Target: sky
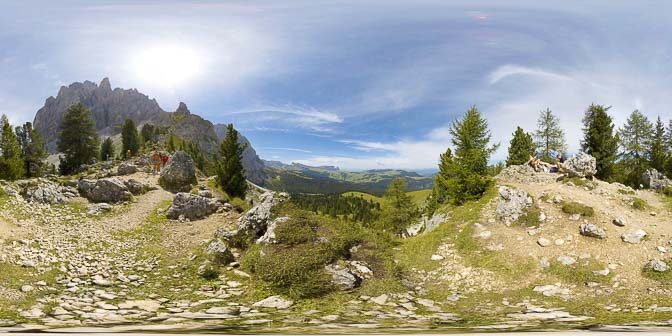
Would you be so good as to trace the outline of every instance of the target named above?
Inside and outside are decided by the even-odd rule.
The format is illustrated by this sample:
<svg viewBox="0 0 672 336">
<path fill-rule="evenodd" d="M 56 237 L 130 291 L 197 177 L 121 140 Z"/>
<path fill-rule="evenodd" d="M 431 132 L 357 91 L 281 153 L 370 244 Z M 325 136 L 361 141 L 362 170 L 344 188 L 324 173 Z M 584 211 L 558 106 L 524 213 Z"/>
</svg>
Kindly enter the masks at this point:
<svg viewBox="0 0 672 336">
<path fill-rule="evenodd" d="M 263 159 L 317 165 L 335 165 L 347 170 L 395 168 L 418 170 L 436 167 L 439 155 L 450 145 L 449 126 L 473 105 L 488 119 L 493 142 L 501 145 L 491 160 L 505 160 L 509 140 L 517 125 L 533 131 L 539 112 L 549 107 L 561 120 L 570 152 L 578 151 L 583 113 L 590 103 L 609 105 L 617 127 L 623 124 L 629 113 L 638 108 L 651 119 L 670 119 L 672 102 L 672 1 L 423 1 L 298 0 L 294 1 L 120 0 L 4 0 L 0 18 L 0 114 L 7 114 L 12 123 L 30 122 L 47 97 L 56 95 L 60 86 L 87 80 L 97 82 L 109 76 L 113 87 L 135 88 L 157 100 L 164 110 L 174 111 L 181 100 L 195 113 L 216 123 L 232 123 L 246 136 Z"/>
</svg>

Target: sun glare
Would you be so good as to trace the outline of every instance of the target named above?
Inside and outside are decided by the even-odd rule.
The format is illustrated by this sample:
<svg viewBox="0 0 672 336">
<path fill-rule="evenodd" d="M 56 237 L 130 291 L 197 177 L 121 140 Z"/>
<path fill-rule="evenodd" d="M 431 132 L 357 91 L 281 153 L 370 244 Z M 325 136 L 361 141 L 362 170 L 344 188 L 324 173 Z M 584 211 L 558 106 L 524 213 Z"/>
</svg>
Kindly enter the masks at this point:
<svg viewBox="0 0 672 336">
<path fill-rule="evenodd" d="M 132 55 L 131 64 L 131 70 L 139 79 L 148 84 L 158 87 L 173 89 L 189 82 L 198 76 L 202 72 L 204 60 L 203 55 L 194 49 L 187 46 L 177 45 L 159 45 L 149 47 L 138 51 Z"/>
</svg>

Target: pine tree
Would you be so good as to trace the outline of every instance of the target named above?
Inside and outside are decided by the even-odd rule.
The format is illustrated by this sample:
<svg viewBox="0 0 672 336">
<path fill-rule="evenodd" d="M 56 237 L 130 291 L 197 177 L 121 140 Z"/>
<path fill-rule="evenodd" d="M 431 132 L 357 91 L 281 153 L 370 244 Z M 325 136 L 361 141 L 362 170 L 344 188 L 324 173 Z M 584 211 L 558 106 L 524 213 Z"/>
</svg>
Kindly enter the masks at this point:
<svg viewBox="0 0 672 336">
<path fill-rule="evenodd" d="M 107 137 L 102 143 L 101 145 L 100 154 L 100 159 L 103 161 L 107 161 L 112 158 L 114 157 L 114 145 L 111 138 Z"/>
<path fill-rule="evenodd" d="M 665 171 L 667 176 L 672 176 L 672 118 L 668 123 L 668 127 L 666 133 L 666 148 L 668 155 L 668 159 L 666 163 L 666 167 Z"/>
<path fill-rule="evenodd" d="M 217 166 L 217 182 L 230 197 L 237 197 L 244 198 L 248 187 L 242 162 L 242 154 L 246 147 L 238 143 L 239 136 L 237 130 L 234 129 L 233 124 L 228 124 L 225 138 L 221 144 L 220 149 L 220 160 Z"/>
<path fill-rule="evenodd" d="M 564 136 L 564 132 L 559 125 L 559 119 L 553 114 L 551 110 L 547 108 L 546 110 L 541 111 L 537 125 L 537 129 L 534 135 L 536 144 L 540 157 L 540 159 L 549 162 L 553 162 L 557 156 L 565 154 L 566 150 L 566 144 Z"/>
<path fill-rule="evenodd" d="M 647 156 L 649 152 L 649 148 L 653 127 L 646 116 L 639 111 L 635 109 L 628 118 L 625 125 L 618 132 L 620 139 L 620 146 L 622 149 L 621 156 L 624 161 L 624 165 L 628 170 L 626 179 L 624 182 L 631 187 L 638 188 L 643 182 L 642 176 L 644 172 L 648 167 Z"/>
<path fill-rule="evenodd" d="M 602 180 L 609 180 L 613 178 L 616 160 L 618 152 L 618 137 L 614 132 L 614 126 L 612 118 L 607 113 L 610 108 L 602 105 L 591 104 L 586 111 L 583 121 L 584 125 L 584 138 L 581 144 L 584 152 L 591 155 L 596 158 L 597 177 Z"/>
<path fill-rule="evenodd" d="M 129 118 L 125 122 L 122 128 L 122 153 L 125 155 L 130 149 L 131 155 L 137 155 L 140 147 L 140 143 L 138 134 L 137 129 L 133 120 Z"/>
<path fill-rule="evenodd" d="M 647 151 L 647 155 L 649 162 L 650 167 L 655 169 L 660 172 L 665 172 L 665 168 L 668 157 L 665 140 L 665 128 L 663 123 L 660 117 L 658 117 L 655 125 L 648 145 Z"/>
<path fill-rule="evenodd" d="M 431 207 L 435 207 L 446 201 L 446 191 L 448 190 L 450 181 L 455 177 L 455 168 L 451 149 L 447 148 L 445 153 L 440 154 L 439 167 L 439 171 L 435 178 L 435 185 L 432 192 L 432 201 L 437 204 L 431 204 Z"/>
<path fill-rule="evenodd" d="M 78 103 L 71 106 L 63 117 L 60 127 L 60 132 L 58 142 L 58 149 L 63 155 L 60 160 L 59 170 L 61 174 L 67 175 L 77 171 L 83 164 L 89 164 L 97 158 L 99 146 L 98 134 L 95 126 L 95 122 L 92 118 L 91 113 L 83 104 Z"/>
<path fill-rule="evenodd" d="M 27 177 L 37 177 L 42 176 L 45 172 L 45 165 L 44 161 L 48 155 L 45 148 L 44 140 L 37 130 L 35 130 L 30 122 L 26 122 L 24 125 L 16 127 L 16 133 L 24 162 L 24 175 Z"/>
<path fill-rule="evenodd" d="M 9 180 L 15 180 L 20 178 L 23 176 L 24 164 L 21 154 L 21 150 L 19 143 L 6 115 L 2 115 L 0 119 L 1 132 L 0 135 L 0 179 Z"/>
<path fill-rule="evenodd" d="M 489 146 L 491 137 L 487 122 L 476 108 L 472 107 L 467 111 L 462 119 L 454 121 L 450 129 L 452 143 L 455 147 L 451 167 L 446 175 L 447 179 L 443 185 L 447 197 L 455 204 L 461 204 L 469 200 L 480 198 L 492 183 L 492 179 L 488 174 L 488 160 L 491 154 L 497 149 L 498 145 Z"/>
<path fill-rule="evenodd" d="M 506 166 L 517 165 L 521 165 L 528 161 L 530 156 L 534 153 L 535 147 L 532 136 L 524 131 L 521 127 L 517 127 L 516 131 L 513 133 L 513 137 L 510 143 L 508 151 L 508 157 L 506 161 Z"/>
</svg>

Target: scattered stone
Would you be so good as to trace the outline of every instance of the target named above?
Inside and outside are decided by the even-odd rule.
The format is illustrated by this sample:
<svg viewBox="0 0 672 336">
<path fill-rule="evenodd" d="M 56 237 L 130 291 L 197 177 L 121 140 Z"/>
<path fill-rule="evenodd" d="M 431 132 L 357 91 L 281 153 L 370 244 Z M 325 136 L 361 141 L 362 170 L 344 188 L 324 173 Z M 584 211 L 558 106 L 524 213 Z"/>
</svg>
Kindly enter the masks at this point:
<svg viewBox="0 0 672 336">
<path fill-rule="evenodd" d="M 548 239 L 541 237 L 537 240 L 537 244 L 542 247 L 546 247 L 551 245 L 551 241 Z"/>
<path fill-rule="evenodd" d="M 136 195 L 141 195 L 146 193 L 150 190 L 152 189 L 148 184 L 140 182 L 140 181 L 134 179 L 131 179 L 124 181 L 124 183 L 132 194 L 138 196 Z"/>
<path fill-rule="evenodd" d="M 370 301 L 373 302 L 379 305 L 385 305 L 387 302 L 389 298 L 390 297 L 386 294 L 382 294 L 382 295 L 375 297 L 370 298 L 369 302 Z"/>
<path fill-rule="evenodd" d="M 607 238 L 606 233 L 604 229 L 600 228 L 594 224 L 590 223 L 584 223 L 580 225 L 580 234 L 587 237 L 591 237 L 601 239 L 605 239 Z"/>
<path fill-rule="evenodd" d="M 333 264 L 327 265 L 324 268 L 327 273 L 331 275 L 331 280 L 333 285 L 337 288 L 341 290 L 349 290 L 354 288 L 359 287 L 362 281 L 361 277 L 353 273 L 349 268 L 339 264 L 338 262 Z"/>
<path fill-rule="evenodd" d="M 272 296 L 257 302 L 252 305 L 254 307 L 272 308 L 281 309 L 287 309 L 293 305 L 293 301 L 285 299 L 279 296 Z"/>
<path fill-rule="evenodd" d="M 647 234 L 644 230 L 640 229 L 636 229 L 638 230 L 627 231 L 629 232 L 624 233 L 621 237 L 623 241 L 632 244 L 639 244 L 643 238 L 647 236 Z"/>
<path fill-rule="evenodd" d="M 21 288 L 21 292 L 24 292 L 25 293 L 33 291 L 34 287 L 30 285 L 23 285 Z"/>
<path fill-rule="evenodd" d="M 648 268 L 656 272 L 665 272 L 669 270 L 670 268 L 665 262 L 659 259 L 654 259 L 648 262 L 647 266 Z"/>
<path fill-rule="evenodd" d="M 87 215 L 92 216 L 96 216 L 101 215 L 105 213 L 111 212 L 113 208 L 110 204 L 106 203 L 93 203 L 88 205 L 87 210 Z"/>
<path fill-rule="evenodd" d="M 613 220 L 613 224 L 617 226 L 624 227 L 626 225 L 626 221 L 622 218 L 618 217 L 620 218 L 616 218 Z"/>
<path fill-rule="evenodd" d="M 429 258 L 433 261 L 439 261 L 444 259 L 444 257 L 440 255 L 436 254 L 434 254 Z"/>
<path fill-rule="evenodd" d="M 557 261 L 561 263 L 562 265 L 567 266 L 573 265 L 576 261 L 577 260 L 572 257 L 563 255 L 564 256 L 559 256 L 557 259 Z"/>
<path fill-rule="evenodd" d="M 570 292 L 569 289 L 563 288 L 557 285 L 543 285 L 541 286 L 534 286 L 533 291 L 540 293 L 543 295 L 548 297 L 557 296 L 561 297 L 568 300 Z"/>
</svg>

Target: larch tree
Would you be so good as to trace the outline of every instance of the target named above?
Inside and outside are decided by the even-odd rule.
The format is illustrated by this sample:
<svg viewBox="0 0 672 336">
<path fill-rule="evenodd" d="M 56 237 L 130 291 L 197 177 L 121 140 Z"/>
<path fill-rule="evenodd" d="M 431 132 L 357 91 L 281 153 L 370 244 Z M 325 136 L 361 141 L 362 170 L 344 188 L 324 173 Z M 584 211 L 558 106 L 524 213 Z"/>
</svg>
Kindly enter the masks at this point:
<svg viewBox="0 0 672 336">
<path fill-rule="evenodd" d="M 37 177 L 42 176 L 45 172 L 45 164 L 44 160 L 47 158 L 48 154 L 45 147 L 45 143 L 43 138 L 38 131 L 33 128 L 32 123 L 26 122 L 25 124 L 16 127 L 16 133 L 24 163 L 24 175 L 27 177 Z"/>
<path fill-rule="evenodd" d="M 623 160 L 628 171 L 624 182 L 630 186 L 636 188 L 643 184 L 642 176 L 644 172 L 648 167 L 647 154 L 649 150 L 651 135 L 653 131 L 653 127 L 646 116 L 642 114 L 639 110 L 635 110 L 629 116 L 624 126 L 620 129 L 618 133 L 620 140 L 621 151 L 620 155 Z"/>
<path fill-rule="evenodd" d="M 125 155 L 130 149 L 131 155 L 137 155 L 140 147 L 140 140 L 136 126 L 132 119 L 128 118 L 125 122 L 122 128 L 122 133 L 121 131 L 122 139 L 122 150 L 121 154 Z"/>
<path fill-rule="evenodd" d="M 658 117 L 653 129 L 647 151 L 650 167 L 655 169 L 660 172 L 665 172 L 666 164 L 669 156 L 667 149 L 665 135 L 665 127 L 660 117 Z"/>
<path fill-rule="evenodd" d="M 114 153 L 115 151 L 113 142 L 111 138 L 107 137 L 102 143 L 101 145 L 100 154 L 100 159 L 103 161 L 107 161 L 114 157 Z"/>
<path fill-rule="evenodd" d="M 548 162 L 553 162 L 558 155 L 564 155 L 567 147 L 565 140 L 564 132 L 560 126 L 559 119 L 553 114 L 551 110 L 547 108 L 546 110 L 541 111 L 537 124 L 537 129 L 534 134 L 535 142 L 541 159 Z"/>
</svg>

